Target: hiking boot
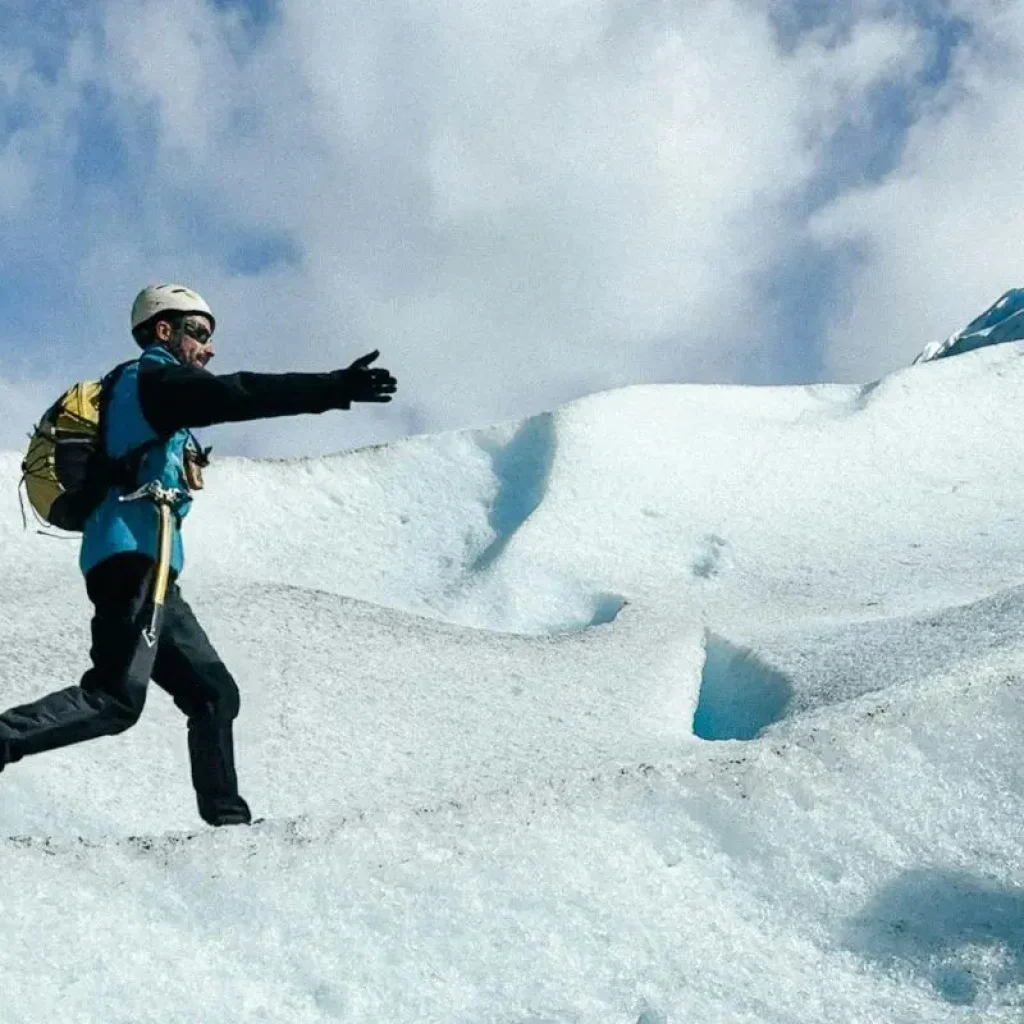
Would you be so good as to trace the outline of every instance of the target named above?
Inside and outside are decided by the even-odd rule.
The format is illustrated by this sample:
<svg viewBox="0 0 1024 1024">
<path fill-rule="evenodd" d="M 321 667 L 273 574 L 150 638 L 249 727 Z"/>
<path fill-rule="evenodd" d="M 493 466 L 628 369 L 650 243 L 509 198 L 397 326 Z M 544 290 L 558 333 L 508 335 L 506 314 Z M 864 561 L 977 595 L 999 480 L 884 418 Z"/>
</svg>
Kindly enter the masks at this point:
<svg viewBox="0 0 1024 1024">
<path fill-rule="evenodd" d="M 198 802 L 200 816 L 208 824 L 212 826 L 247 825 L 251 824 L 252 818 L 249 807 L 241 797 L 236 796 L 229 799 L 220 798 L 206 799 L 199 797 Z"/>
</svg>

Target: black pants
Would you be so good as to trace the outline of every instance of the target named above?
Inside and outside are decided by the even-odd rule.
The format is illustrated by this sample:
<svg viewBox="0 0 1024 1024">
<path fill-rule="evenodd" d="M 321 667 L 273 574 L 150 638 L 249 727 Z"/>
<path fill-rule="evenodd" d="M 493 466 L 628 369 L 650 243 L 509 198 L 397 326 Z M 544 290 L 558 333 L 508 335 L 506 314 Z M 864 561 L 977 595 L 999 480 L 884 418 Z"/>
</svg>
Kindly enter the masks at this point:
<svg viewBox="0 0 1024 1024">
<path fill-rule="evenodd" d="M 124 731 L 138 721 L 143 710 L 150 678 L 168 693 L 187 718 L 192 778 L 201 817 L 215 825 L 248 821 L 250 812 L 238 794 L 233 751 L 233 723 L 240 706 L 237 686 L 173 581 L 169 589 L 157 644 L 151 646 L 142 633 L 149 623 L 154 563 L 144 555 L 126 554 L 112 557 L 94 568 L 86 578 L 87 592 L 95 607 L 92 623 L 92 665 L 79 684 L 0 714 L 0 768 L 25 756 Z"/>
</svg>

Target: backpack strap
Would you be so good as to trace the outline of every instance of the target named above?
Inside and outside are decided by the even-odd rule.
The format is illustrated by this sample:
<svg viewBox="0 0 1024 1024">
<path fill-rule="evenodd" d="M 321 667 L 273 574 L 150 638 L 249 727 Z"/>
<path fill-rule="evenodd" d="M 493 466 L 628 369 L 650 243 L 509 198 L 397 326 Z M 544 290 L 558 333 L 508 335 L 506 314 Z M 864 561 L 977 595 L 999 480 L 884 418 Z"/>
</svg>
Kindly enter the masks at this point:
<svg viewBox="0 0 1024 1024">
<path fill-rule="evenodd" d="M 110 457 L 107 453 L 105 432 L 107 412 L 115 387 L 126 369 L 140 360 L 136 359 L 127 361 L 118 365 L 102 378 L 102 382 L 98 415 L 98 431 L 101 450 L 105 461 L 109 486 L 129 488 L 134 487 L 143 459 L 148 452 L 166 443 L 166 438 L 156 437 L 130 450 L 124 455 L 117 458 Z"/>
<path fill-rule="evenodd" d="M 105 462 L 109 488 L 119 487 L 130 491 L 138 486 L 138 476 L 143 460 L 149 452 L 167 443 L 170 436 L 157 436 L 130 450 L 118 458 L 112 458 L 106 454 L 105 419 L 114 388 L 127 367 L 138 362 L 138 358 L 118 365 L 102 379 L 99 412 L 99 430 L 100 446 Z M 188 441 L 193 445 L 200 458 L 200 466 L 208 465 L 209 448 L 204 449 L 192 431 L 188 430 Z"/>
<path fill-rule="evenodd" d="M 137 484 L 137 477 L 144 459 L 149 452 L 164 445 L 167 439 L 158 437 L 143 443 L 119 458 L 115 459 L 108 458 L 111 486 L 122 487 L 129 490 L 134 488 Z"/>
<path fill-rule="evenodd" d="M 101 432 L 100 437 L 101 442 L 105 442 L 102 431 L 106 415 L 115 386 L 128 366 L 138 362 L 138 358 L 124 362 L 116 366 L 101 379 L 101 387 L 98 414 L 98 420 Z"/>
</svg>

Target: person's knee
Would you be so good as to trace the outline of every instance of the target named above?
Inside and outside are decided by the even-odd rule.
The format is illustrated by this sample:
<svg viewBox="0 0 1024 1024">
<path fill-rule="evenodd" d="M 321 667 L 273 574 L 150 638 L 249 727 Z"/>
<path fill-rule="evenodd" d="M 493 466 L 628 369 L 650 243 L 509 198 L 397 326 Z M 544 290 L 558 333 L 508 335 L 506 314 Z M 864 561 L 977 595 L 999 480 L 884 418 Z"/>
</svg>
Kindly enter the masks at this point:
<svg viewBox="0 0 1024 1024">
<path fill-rule="evenodd" d="M 207 684 L 202 705 L 195 717 L 208 718 L 223 722 L 232 721 L 238 716 L 240 708 L 240 693 L 236 682 L 223 664 L 218 663 L 210 666 L 205 673 Z"/>
<path fill-rule="evenodd" d="M 132 694 L 121 697 L 114 697 L 108 694 L 90 694 L 90 701 L 96 709 L 97 717 L 104 732 L 109 735 L 116 735 L 125 731 L 137 723 L 141 716 L 145 701 L 144 690 L 139 696 Z"/>
<path fill-rule="evenodd" d="M 111 702 L 102 710 L 101 719 L 104 724 L 109 735 L 116 735 L 124 732 L 136 724 L 141 716 L 142 709 L 140 705 L 117 702 Z"/>
</svg>

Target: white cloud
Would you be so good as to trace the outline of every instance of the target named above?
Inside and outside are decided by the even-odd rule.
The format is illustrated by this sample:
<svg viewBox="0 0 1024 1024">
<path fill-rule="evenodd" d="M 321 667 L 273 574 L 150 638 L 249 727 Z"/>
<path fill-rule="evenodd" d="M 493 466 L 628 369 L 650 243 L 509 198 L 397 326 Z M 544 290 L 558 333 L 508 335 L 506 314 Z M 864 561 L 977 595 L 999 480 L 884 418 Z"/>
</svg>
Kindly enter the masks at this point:
<svg viewBox="0 0 1024 1024">
<path fill-rule="evenodd" d="M 47 188 L 53 177 L 50 167 L 64 163 L 73 151 L 66 128 L 68 119 L 80 98 L 65 73 L 52 83 L 40 77 L 24 53 L 7 48 L 0 41 L 0 66 L 3 70 L 0 82 L 0 115 L 9 110 L 16 114 L 12 128 L 3 133 L 4 121 L 0 119 L 0 216 L 11 222 L 32 217 L 45 201 Z"/>
<path fill-rule="evenodd" d="M 47 387 L 38 381 L 30 381 L 23 378 L 12 380 L 0 376 L 0 450 L 20 450 L 27 445 L 29 434 L 44 412 L 57 396 L 49 394 Z M 2 500 L 6 501 L 9 496 L 4 494 Z"/>
<path fill-rule="evenodd" d="M 287 368 L 333 367 L 377 346 L 401 380 L 395 406 L 319 424 L 314 443 L 307 423 L 260 425 L 266 451 L 305 450 L 400 433 L 414 423 L 433 430 L 526 414 L 585 391 L 648 379 L 734 379 L 742 367 L 764 361 L 780 337 L 763 318 L 758 278 L 803 237 L 804 225 L 789 203 L 821 170 L 822 147 L 879 80 L 904 80 L 921 65 L 914 31 L 899 18 L 866 17 L 841 45 L 817 33 L 789 52 L 780 48 L 765 11 L 733 0 L 625 7 L 607 0 L 484 2 L 467 5 L 283 0 L 278 20 L 257 38 L 247 38 L 238 15 L 199 0 L 110 0 L 101 8 L 102 32 L 81 32 L 69 69 L 38 96 L 60 95 L 44 146 L 37 128 L 33 174 L 53 189 L 66 180 L 76 137 L 66 122 L 90 87 L 111 95 L 131 174 L 79 188 L 70 222 L 64 206 L 61 247 L 37 241 L 58 225 L 39 203 L 20 225 L 21 242 L 74 269 L 75 329 L 102 339 L 113 363 L 132 294 L 149 279 L 185 279 L 207 294 L 220 313 L 221 367 Z M 233 273 L 225 256 L 233 236 L 292 238 L 303 258 L 254 278 Z"/>
<path fill-rule="evenodd" d="M 973 19 L 976 38 L 962 49 L 948 83 L 912 128 L 900 166 L 879 184 L 843 195 L 817 217 L 812 226 L 815 236 L 827 245 L 854 244 L 864 255 L 849 286 L 847 310 L 828 337 L 827 362 L 830 377 L 840 380 L 862 380 L 910 361 L 926 342 L 940 339 L 966 324 L 1004 290 L 1024 283 L 1020 238 L 1024 235 L 1024 200 L 1019 169 L 1024 165 L 1024 146 L 1019 129 L 1019 112 L 1024 101 L 1024 63 L 1018 42 L 1024 29 L 1024 3 L 964 8 Z"/>
</svg>

